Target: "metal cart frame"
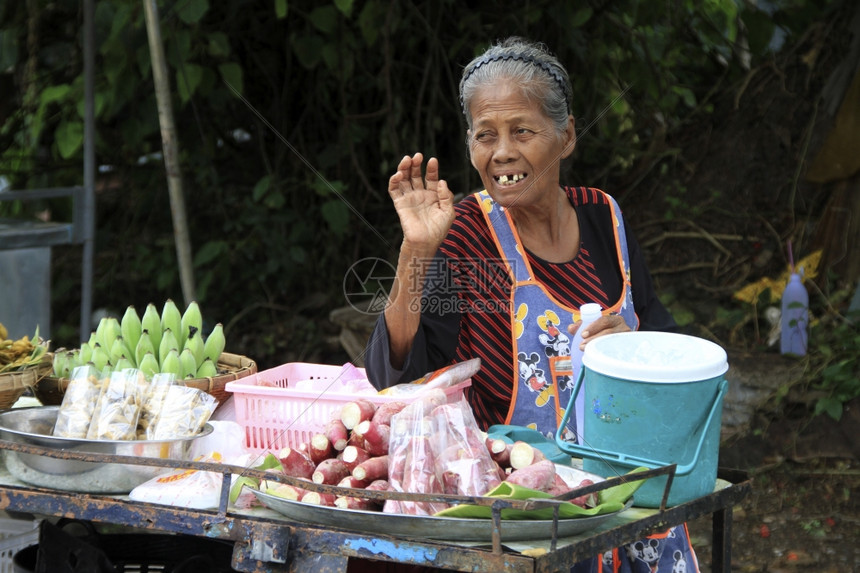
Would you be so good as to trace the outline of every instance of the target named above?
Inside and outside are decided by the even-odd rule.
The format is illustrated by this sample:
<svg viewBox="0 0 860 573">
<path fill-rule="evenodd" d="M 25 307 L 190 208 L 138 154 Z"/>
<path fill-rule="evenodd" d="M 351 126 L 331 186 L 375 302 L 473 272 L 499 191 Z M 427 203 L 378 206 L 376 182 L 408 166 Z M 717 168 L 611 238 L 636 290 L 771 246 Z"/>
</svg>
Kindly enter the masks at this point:
<svg viewBox="0 0 860 573">
<path fill-rule="evenodd" d="M 233 541 L 233 569 L 249 573 L 295 573 L 312 570 L 324 573 L 343 573 L 350 557 L 441 568 L 455 571 L 533 573 L 568 571 L 571 564 L 640 538 L 648 534 L 710 514 L 713 539 L 712 572 L 731 573 L 732 508 L 751 492 L 751 481 L 745 473 L 723 469 L 719 476 L 731 485 L 700 498 L 663 510 L 655 510 L 647 517 L 619 524 L 608 521 L 605 528 L 577 536 L 574 543 L 565 543 L 563 538 L 550 551 L 536 551 L 531 555 L 449 542 L 412 539 L 328 528 L 279 518 L 263 517 L 227 508 L 232 466 L 200 462 L 182 462 L 74 452 L 58 455 L 51 451 L 52 456 L 102 462 L 131 463 L 212 471 L 222 475 L 221 503 L 218 510 L 196 510 L 131 501 L 125 496 L 86 494 L 31 487 L 8 477 L 0 482 L 0 507 L 8 511 L 23 512 L 50 517 L 63 517 Z M 43 454 L 43 448 L 0 441 L 0 449 Z"/>
</svg>

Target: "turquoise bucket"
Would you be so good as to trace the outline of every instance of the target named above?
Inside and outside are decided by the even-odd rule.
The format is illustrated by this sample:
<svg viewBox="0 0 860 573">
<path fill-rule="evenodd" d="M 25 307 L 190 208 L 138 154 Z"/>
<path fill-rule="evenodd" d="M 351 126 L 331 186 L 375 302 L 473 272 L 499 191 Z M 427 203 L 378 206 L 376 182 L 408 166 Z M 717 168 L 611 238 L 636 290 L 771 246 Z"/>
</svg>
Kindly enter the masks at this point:
<svg viewBox="0 0 860 573">
<path fill-rule="evenodd" d="M 707 340 L 681 334 L 643 331 L 606 335 L 588 342 L 583 357 L 583 366 L 561 423 L 563 428 L 575 406 L 575 398 L 584 385 L 584 412 L 582 445 L 574 444 L 556 436 L 556 443 L 564 452 L 583 459 L 584 470 L 606 477 L 617 476 L 639 466 L 654 468 L 677 464 L 675 475 L 666 505 L 676 505 L 711 493 L 715 487 L 719 450 L 722 404 L 727 385 L 724 375 L 728 368 L 726 353 L 721 347 Z M 659 508 L 668 477 L 663 476 L 647 480 L 635 494 L 635 506 Z"/>
</svg>

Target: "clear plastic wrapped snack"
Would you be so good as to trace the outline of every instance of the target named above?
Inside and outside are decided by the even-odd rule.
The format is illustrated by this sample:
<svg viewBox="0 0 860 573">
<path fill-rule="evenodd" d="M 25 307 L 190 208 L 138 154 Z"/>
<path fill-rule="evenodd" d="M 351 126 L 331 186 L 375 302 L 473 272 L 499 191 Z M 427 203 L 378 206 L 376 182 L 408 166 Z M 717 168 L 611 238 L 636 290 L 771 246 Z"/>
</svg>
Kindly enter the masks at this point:
<svg viewBox="0 0 860 573">
<path fill-rule="evenodd" d="M 140 413 L 140 393 L 145 380 L 143 373 L 136 369 L 131 368 L 112 372 L 110 378 L 101 395 L 95 409 L 87 435 L 87 439 L 114 440 L 132 440 L 136 438 L 138 421 Z"/>
<path fill-rule="evenodd" d="M 203 429 L 217 406 L 217 400 L 209 394 L 198 389 L 179 384 L 175 384 L 168 387 L 162 407 L 147 432 L 147 439 L 160 440 L 192 436 L 197 434 Z"/>
<path fill-rule="evenodd" d="M 152 377 L 145 385 L 141 397 L 141 410 L 137 430 L 137 439 L 147 439 L 149 432 L 164 404 L 169 388 L 175 384 L 175 374 L 171 373 L 156 373 Z"/>
<path fill-rule="evenodd" d="M 58 411 L 57 417 L 52 434 L 57 437 L 72 438 L 86 438 L 97 403 L 107 379 L 102 377 L 96 368 L 91 365 L 85 365 L 74 368 L 71 378 Z"/>
</svg>

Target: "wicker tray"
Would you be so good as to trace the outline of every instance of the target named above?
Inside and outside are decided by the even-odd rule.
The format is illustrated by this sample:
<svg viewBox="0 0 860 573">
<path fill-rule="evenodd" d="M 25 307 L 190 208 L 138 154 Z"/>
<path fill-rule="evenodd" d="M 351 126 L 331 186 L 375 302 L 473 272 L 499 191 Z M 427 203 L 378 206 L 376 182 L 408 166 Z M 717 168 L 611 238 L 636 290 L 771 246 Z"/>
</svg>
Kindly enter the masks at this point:
<svg viewBox="0 0 860 573">
<path fill-rule="evenodd" d="M 257 369 L 256 363 L 251 359 L 243 356 L 223 352 L 218 363 L 218 375 L 214 377 L 185 380 L 186 385 L 205 391 L 215 397 L 220 404 L 231 395 L 224 389 L 227 383 L 256 373 Z M 44 376 L 32 387 L 35 395 L 43 405 L 60 405 L 67 387 L 70 381 L 68 378 L 59 378 L 52 376 Z"/>
<path fill-rule="evenodd" d="M 22 370 L 7 372 L 0 374 L 0 409 L 5 409 L 9 408 L 26 392 L 28 388 L 33 388 L 51 372 L 52 364 L 51 366 L 52 355 L 46 354 L 41 363 Z"/>
</svg>

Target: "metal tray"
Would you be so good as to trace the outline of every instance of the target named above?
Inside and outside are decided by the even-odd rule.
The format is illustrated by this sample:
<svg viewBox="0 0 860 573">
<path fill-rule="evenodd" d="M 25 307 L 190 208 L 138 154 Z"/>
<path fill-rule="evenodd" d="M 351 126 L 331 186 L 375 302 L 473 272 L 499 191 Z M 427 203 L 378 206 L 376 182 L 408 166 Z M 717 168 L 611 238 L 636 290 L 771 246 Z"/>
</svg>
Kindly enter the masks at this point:
<svg viewBox="0 0 860 573">
<path fill-rule="evenodd" d="M 302 522 L 370 533 L 438 540 L 471 541 L 492 541 L 492 520 L 408 515 L 359 510 L 354 510 L 310 504 L 291 500 L 254 490 L 257 499 L 265 506 L 289 518 Z M 548 539 L 552 537 L 552 520 L 506 520 L 501 521 L 501 541 Z M 630 499 L 624 508 L 616 512 L 595 516 L 558 520 L 558 537 L 568 537 L 590 530 L 632 506 L 634 500 Z M 566 482 L 571 475 L 587 477 L 596 482 L 604 479 L 578 469 L 560 466 L 564 470 Z M 573 485 L 579 484 L 580 478 Z"/>
</svg>

